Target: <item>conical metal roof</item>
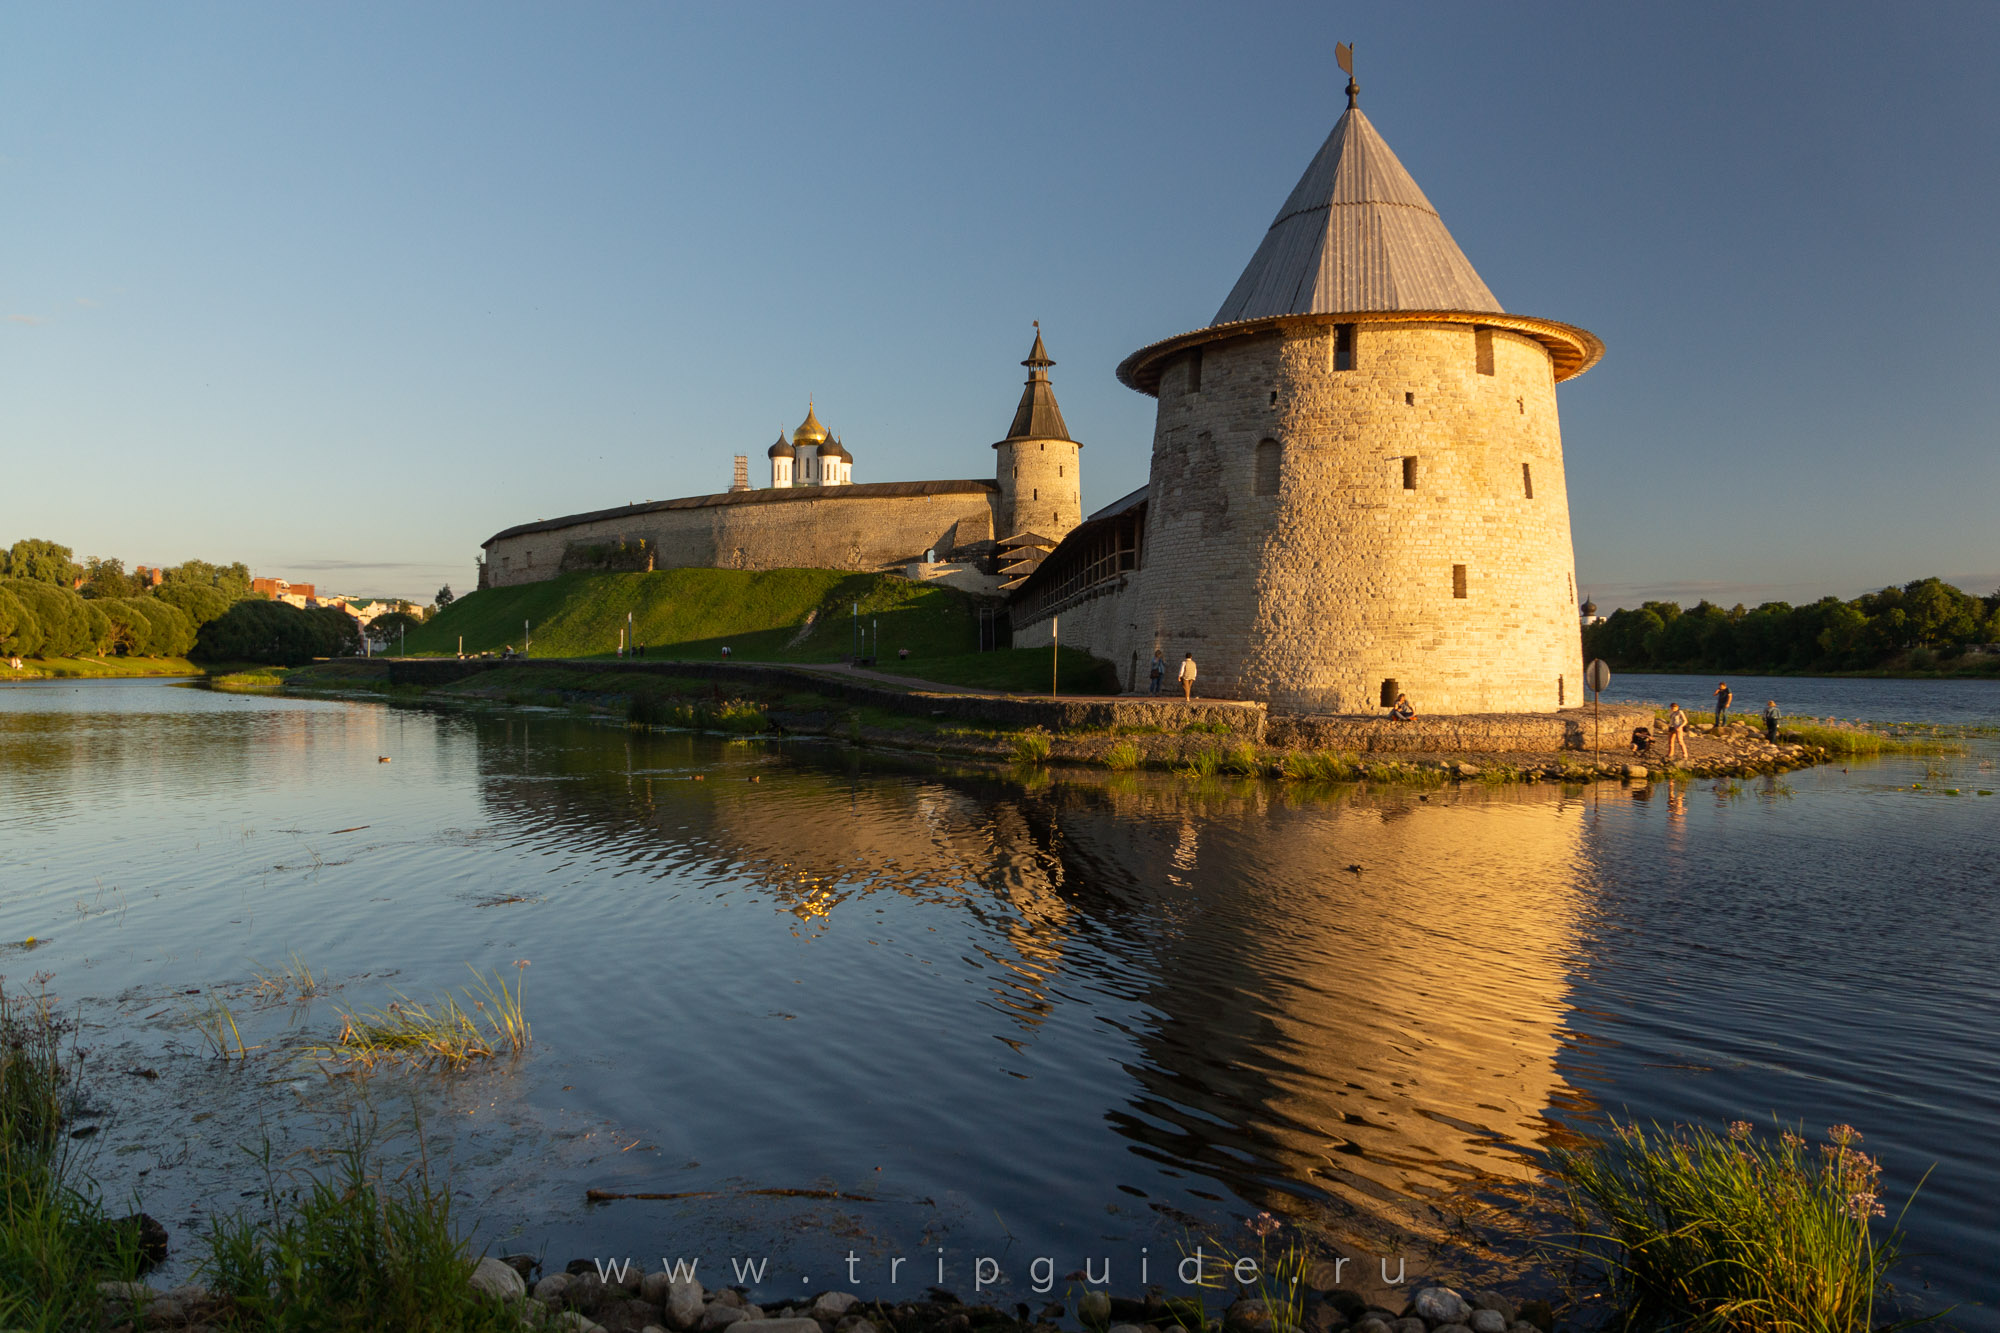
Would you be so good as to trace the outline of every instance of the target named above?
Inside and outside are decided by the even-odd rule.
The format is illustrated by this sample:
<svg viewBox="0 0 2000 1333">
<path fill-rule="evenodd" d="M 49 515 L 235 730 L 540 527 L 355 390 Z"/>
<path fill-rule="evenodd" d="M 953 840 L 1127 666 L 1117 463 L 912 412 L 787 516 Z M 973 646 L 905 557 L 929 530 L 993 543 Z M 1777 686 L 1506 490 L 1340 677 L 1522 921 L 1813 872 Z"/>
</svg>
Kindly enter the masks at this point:
<svg viewBox="0 0 2000 1333">
<path fill-rule="evenodd" d="M 1341 117 L 1270 226 L 1266 236 L 1212 321 L 1218 325 L 1277 316 L 1382 311 L 1456 311 L 1501 313 L 1502 308 L 1452 238 L 1433 206 L 1359 108 L 1351 106 Z"/>
<path fill-rule="evenodd" d="M 1037 321 L 1035 340 L 1029 356 L 1021 364 L 1031 369 L 1007 436 L 1000 443 L 1018 440 L 1070 440 L 1069 434 L 1047 374 L 1047 368 L 1056 363 L 1048 356 Z"/>
</svg>

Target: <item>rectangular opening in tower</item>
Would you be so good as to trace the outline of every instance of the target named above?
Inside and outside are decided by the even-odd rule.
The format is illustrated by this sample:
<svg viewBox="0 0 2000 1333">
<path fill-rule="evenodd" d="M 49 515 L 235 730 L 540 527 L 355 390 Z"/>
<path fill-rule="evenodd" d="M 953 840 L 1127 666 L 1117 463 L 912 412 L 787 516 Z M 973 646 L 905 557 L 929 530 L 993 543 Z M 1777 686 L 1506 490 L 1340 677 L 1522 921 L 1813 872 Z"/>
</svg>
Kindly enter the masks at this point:
<svg viewBox="0 0 2000 1333">
<path fill-rule="evenodd" d="M 1402 483 L 1403 489 L 1413 491 L 1418 489 L 1418 456 L 1404 456 L 1401 461 L 1402 465 Z"/>
<path fill-rule="evenodd" d="M 1186 366 L 1185 392 L 1190 394 L 1200 392 L 1202 385 L 1203 348 L 1197 347 L 1189 352 L 1185 358 Z"/>
<path fill-rule="evenodd" d="M 1493 336 L 1491 328 L 1475 328 L 1475 349 L 1477 373 L 1488 376 L 1495 375 L 1493 348 Z"/>
<path fill-rule="evenodd" d="M 1522 464 L 1522 474 L 1525 498 L 1534 499 L 1534 492 L 1532 476 L 1531 463 L 1524 460 Z"/>
<path fill-rule="evenodd" d="M 1255 459 L 1254 493 L 1258 495 L 1275 495 L 1279 493 L 1281 473 L 1281 445 L 1273 439 L 1264 439 L 1256 446 Z"/>
<path fill-rule="evenodd" d="M 1457 599 L 1464 599 L 1468 596 L 1467 587 L 1467 566 L 1463 564 L 1455 564 L 1452 568 L 1453 596 Z"/>
<path fill-rule="evenodd" d="M 1334 371 L 1350 371 L 1355 369 L 1355 324 L 1339 324 L 1334 327 L 1333 366 Z"/>
</svg>

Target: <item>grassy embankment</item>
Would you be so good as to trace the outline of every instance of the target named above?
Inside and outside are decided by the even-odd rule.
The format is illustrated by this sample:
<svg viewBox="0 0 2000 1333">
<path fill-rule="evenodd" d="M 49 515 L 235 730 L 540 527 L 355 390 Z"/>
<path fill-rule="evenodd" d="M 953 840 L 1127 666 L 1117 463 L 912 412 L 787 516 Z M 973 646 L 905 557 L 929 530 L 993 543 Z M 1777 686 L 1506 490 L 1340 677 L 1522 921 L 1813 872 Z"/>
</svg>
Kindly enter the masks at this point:
<svg viewBox="0 0 2000 1333">
<path fill-rule="evenodd" d="M 613 658 L 629 614 L 634 641 L 645 646 L 647 660 L 719 660 L 726 645 L 735 661 L 832 664 L 855 655 L 857 615 L 883 671 L 941 683 L 1037 692 L 1049 689 L 1050 654 L 1042 649 L 978 653 L 978 603 L 963 592 L 886 575 L 807 569 L 762 571 L 679 569 L 650 573 L 565 575 L 546 582 L 479 591 L 463 597 L 407 637 L 410 655 L 448 655 L 485 652 L 522 647 L 526 622 L 530 657 Z M 1061 654 L 1063 693 L 1104 693 L 1114 688 L 1110 665 L 1073 649 Z"/>
<path fill-rule="evenodd" d="M 83 679 L 174 676 L 201 677 L 205 669 L 184 658 L 110 657 L 68 657 L 23 659 L 23 667 L 17 671 L 8 667 L 4 658 L 0 658 L 0 681 L 39 679 Z"/>
</svg>

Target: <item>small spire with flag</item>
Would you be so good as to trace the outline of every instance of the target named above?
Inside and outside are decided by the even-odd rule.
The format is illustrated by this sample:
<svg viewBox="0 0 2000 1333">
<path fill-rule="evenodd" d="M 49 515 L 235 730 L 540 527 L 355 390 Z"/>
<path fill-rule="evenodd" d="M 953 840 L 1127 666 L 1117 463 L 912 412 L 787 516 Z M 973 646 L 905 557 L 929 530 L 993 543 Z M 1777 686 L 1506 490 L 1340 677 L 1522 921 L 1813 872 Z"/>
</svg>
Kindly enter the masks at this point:
<svg viewBox="0 0 2000 1333">
<path fill-rule="evenodd" d="M 1348 106 L 1351 110 L 1357 106 L 1359 87 L 1354 77 L 1353 62 L 1353 45 L 1346 43 L 1336 43 L 1336 59 L 1340 69 L 1349 76 L 1346 88 Z"/>
</svg>

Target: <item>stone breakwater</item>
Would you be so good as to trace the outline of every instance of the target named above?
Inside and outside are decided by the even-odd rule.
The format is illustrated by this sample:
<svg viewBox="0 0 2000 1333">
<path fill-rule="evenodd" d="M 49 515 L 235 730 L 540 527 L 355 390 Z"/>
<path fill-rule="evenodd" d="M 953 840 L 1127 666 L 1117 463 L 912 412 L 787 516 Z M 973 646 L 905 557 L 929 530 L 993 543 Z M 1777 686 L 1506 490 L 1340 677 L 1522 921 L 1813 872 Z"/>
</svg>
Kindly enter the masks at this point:
<svg viewBox="0 0 2000 1333">
<path fill-rule="evenodd" d="M 1312 1266 L 1304 1283 L 1295 1326 L 1289 1314 L 1248 1293 L 1226 1303 L 1211 1289 L 1207 1305 L 1193 1298 L 1163 1298 L 1156 1289 L 1141 1299 L 1123 1299 L 1095 1289 L 1062 1301 L 1044 1297 L 1007 1306 L 968 1304 L 946 1289 L 931 1287 L 923 1300 L 875 1301 L 841 1290 L 761 1306 L 745 1287 L 706 1288 L 699 1282 L 629 1264 L 620 1267 L 582 1259 L 536 1280 L 539 1262 L 529 1255 L 481 1258 L 467 1280 L 476 1296 L 520 1306 L 524 1328 L 546 1328 L 577 1333 L 937 1333 L 1057 1333 L 1066 1320 L 1105 1333 L 1554 1333 L 1554 1312 L 1546 1301 L 1518 1303 L 1500 1293 L 1419 1284 L 1393 1309 L 1331 1282 L 1338 1267 L 1325 1261 Z M 229 1301 L 197 1285 L 157 1290 L 142 1283 L 106 1282 L 99 1288 L 113 1314 L 112 1333 L 149 1329 L 205 1330 L 231 1316 Z"/>
</svg>

